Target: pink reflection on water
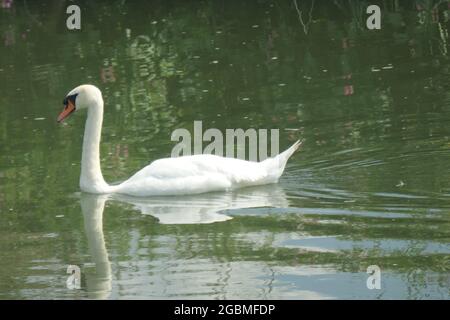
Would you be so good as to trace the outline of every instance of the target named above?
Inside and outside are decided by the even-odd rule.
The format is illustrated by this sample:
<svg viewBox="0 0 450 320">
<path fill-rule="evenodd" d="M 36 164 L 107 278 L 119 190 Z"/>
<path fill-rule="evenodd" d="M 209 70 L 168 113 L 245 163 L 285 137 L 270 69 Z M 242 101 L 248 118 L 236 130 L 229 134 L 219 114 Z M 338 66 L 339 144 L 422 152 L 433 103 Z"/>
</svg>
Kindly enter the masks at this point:
<svg viewBox="0 0 450 320">
<path fill-rule="evenodd" d="M 115 74 L 113 66 L 108 66 L 110 67 L 105 67 L 101 69 L 101 78 L 103 83 L 110 82 L 115 82 L 116 80 Z"/>
<path fill-rule="evenodd" d="M 5 9 L 8 9 L 12 7 L 13 1 L 14 0 L 2 0 L 2 2 L 1 7 Z"/>
<path fill-rule="evenodd" d="M 344 95 L 346 96 L 350 96 L 354 94 L 354 90 L 353 85 L 348 85 L 344 86 Z"/>
</svg>

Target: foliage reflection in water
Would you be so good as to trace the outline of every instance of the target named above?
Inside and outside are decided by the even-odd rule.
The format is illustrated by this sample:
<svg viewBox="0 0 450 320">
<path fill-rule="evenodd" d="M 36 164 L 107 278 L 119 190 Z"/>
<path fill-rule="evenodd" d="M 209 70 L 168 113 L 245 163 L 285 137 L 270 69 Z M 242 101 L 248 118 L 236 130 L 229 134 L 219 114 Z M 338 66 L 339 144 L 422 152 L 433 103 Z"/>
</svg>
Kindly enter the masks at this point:
<svg viewBox="0 0 450 320">
<path fill-rule="evenodd" d="M 165 1 L 143 2 L 81 2 L 83 21 L 81 32 L 67 32 L 63 27 L 65 14 L 64 1 L 15 1 L 0 10 L 0 81 L 2 85 L 0 103 L 0 298 L 111 298 L 297 298 L 449 299 L 450 181 L 450 66 L 448 56 L 449 7 L 446 1 L 383 1 L 383 29 L 369 32 L 364 27 L 365 12 L 359 1 L 277 1 L 239 2 L 222 1 L 189 3 Z M 292 158 L 279 185 L 195 197 L 140 199 L 77 194 L 84 116 L 76 116 L 61 127 L 54 121 L 67 90 L 87 81 L 99 85 L 105 96 L 105 115 L 102 145 L 102 169 L 108 182 L 120 181 L 151 161 L 169 155 L 174 144 L 169 136 L 177 127 L 191 130 L 195 120 L 202 120 L 205 128 L 233 128 L 280 129 L 280 151 L 300 137 L 306 139 L 303 150 Z M 81 290 L 68 290 L 65 286 L 67 265 L 79 265 L 82 273 Z M 366 289 L 367 266 L 376 264 L 382 269 L 382 290 Z"/>
</svg>

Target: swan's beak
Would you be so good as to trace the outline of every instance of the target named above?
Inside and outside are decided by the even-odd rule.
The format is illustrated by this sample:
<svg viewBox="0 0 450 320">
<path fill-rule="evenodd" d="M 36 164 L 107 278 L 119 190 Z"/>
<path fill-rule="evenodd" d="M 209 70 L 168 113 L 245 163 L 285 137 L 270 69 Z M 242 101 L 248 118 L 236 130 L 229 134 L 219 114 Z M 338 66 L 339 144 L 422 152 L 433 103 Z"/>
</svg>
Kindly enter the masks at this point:
<svg viewBox="0 0 450 320">
<path fill-rule="evenodd" d="M 58 122 L 61 122 L 66 118 L 74 111 L 75 111 L 75 106 L 73 102 L 69 99 L 67 100 L 67 104 L 64 109 L 59 115 L 57 119 Z"/>
</svg>

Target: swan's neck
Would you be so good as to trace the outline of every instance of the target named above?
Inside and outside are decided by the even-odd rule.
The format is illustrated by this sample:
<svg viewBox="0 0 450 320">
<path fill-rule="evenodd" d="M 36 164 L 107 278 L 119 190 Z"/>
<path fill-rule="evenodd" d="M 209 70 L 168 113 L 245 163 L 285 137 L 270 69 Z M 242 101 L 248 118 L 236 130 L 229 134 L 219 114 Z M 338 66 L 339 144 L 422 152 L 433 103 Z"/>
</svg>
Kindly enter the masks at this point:
<svg viewBox="0 0 450 320">
<path fill-rule="evenodd" d="M 93 193 L 104 193 L 109 192 L 110 187 L 104 180 L 100 166 L 100 145 L 103 116 L 103 102 L 101 98 L 93 102 L 96 104 L 88 108 L 88 113 L 85 128 L 83 143 L 81 167 L 80 187 L 82 191 Z"/>
</svg>

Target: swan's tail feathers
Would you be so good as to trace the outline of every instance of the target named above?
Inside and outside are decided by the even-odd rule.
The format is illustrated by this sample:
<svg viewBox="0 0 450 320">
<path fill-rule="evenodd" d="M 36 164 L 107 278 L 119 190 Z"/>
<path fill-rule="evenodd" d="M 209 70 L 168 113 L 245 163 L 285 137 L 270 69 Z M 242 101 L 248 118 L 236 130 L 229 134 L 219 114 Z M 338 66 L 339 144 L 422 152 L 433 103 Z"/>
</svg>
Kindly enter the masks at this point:
<svg viewBox="0 0 450 320">
<path fill-rule="evenodd" d="M 299 149 L 303 142 L 304 141 L 298 140 L 293 144 L 293 145 L 278 156 L 279 158 L 280 156 L 280 162 L 282 162 L 284 167 L 290 157 Z"/>
<path fill-rule="evenodd" d="M 289 158 L 299 149 L 303 142 L 304 141 L 298 140 L 290 147 L 286 150 L 280 154 L 272 158 L 267 159 L 262 162 L 266 167 L 271 176 L 276 180 L 281 176 L 284 170 L 286 164 Z"/>
</svg>

